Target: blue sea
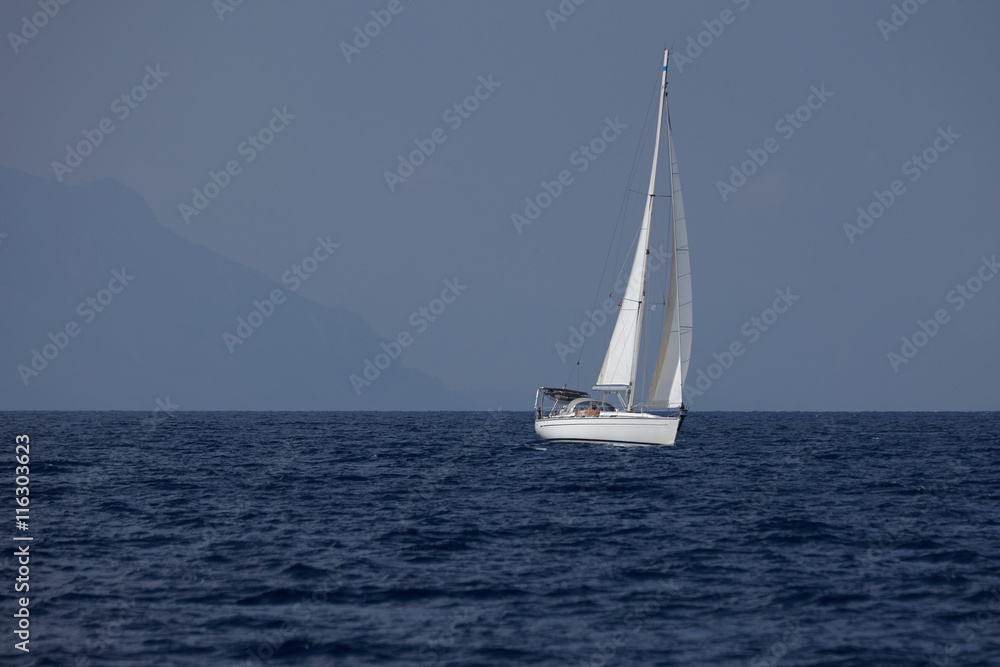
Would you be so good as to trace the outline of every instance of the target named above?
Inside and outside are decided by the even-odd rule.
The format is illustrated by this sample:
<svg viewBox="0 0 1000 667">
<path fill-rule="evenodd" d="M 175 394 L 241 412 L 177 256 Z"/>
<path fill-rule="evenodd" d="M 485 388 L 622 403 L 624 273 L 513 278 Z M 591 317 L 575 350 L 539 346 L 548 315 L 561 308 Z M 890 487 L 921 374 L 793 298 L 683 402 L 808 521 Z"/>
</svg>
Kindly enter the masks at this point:
<svg viewBox="0 0 1000 667">
<path fill-rule="evenodd" d="M 29 665 L 705 665 L 1000 665 L 1000 413 L 690 413 L 674 447 L 651 448 L 545 443 L 534 436 L 531 412 L 470 413 L 204 413 L 62 412 L 0 413 L 0 430 L 9 450 L 7 480 L 14 480 L 14 435 L 30 435 L 30 529 L 19 532 L 9 520 L 3 560 L 2 664 Z M 16 572 L 12 537 L 30 535 L 30 594 L 12 594 Z M 30 595 L 30 654 L 14 649 L 16 596 Z M 14 485 L 8 482 L 7 504 L 13 516 Z"/>
</svg>

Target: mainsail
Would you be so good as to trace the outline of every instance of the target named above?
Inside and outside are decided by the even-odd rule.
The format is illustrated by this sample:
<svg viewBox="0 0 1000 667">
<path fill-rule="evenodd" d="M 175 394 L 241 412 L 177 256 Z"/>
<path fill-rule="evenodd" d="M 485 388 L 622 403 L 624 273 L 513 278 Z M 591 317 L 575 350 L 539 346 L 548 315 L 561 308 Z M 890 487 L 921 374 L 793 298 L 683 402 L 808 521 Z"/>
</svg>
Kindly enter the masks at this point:
<svg viewBox="0 0 1000 667">
<path fill-rule="evenodd" d="M 653 207 L 658 157 L 666 92 L 666 79 L 668 54 L 665 50 L 652 168 L 646 204 L 632 266 L 616 323 L 602 367 L 593 390 L 614 391 L 628 390 L 628 409 L 634 405 L 634 386 L 639 353 L 640 334 L 641 330 L 646 267 Z"/>
<path fill-rule="evenodd" d="M 647 407 L 658 408 L 680 408 L 683 404 L 682 391 L 688 368 L 691 348 L 693 317 L 691 276 L 686 225 L 677 161 L 674 149 L 668 111 L 667 112 L 667 135 L 671 186 L 672 236 L 671 270 L 667 308 L 657 361 L 647 400 Z"/>
</svg>

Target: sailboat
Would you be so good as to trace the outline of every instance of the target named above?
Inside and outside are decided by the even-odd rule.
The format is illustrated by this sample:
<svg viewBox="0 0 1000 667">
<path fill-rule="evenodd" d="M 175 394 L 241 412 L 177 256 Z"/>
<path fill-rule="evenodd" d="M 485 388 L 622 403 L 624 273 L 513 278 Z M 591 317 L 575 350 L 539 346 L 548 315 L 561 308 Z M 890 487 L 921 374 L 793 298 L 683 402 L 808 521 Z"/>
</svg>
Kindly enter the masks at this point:
<svg viewBox="0 0 1000 667">
<path fill-rule="evenodd" d="M 595 442 L 629 445 L 673 445 L 686 413 L 683 397 L 683 387 L 688 368 L 692 336 L 692 290 L 686 225 L 677 162 L 672 138 L 667 101 L 667 70 L 669 50 L 664 51 L 652 168 L 645 206 L 628 281 L 600 372 L 591 391 L 601 392 L 601 398 L 592 397 L 587 392 L 562 388 L 540 387 L 535 394 L 535 431 L 541 438 L 552 441 Z M 645 304 L 650 237 L 657 171 L 664 118 L 666 122 L 667 148 L 670 177 L 670 199 L 671 263 L 662 333 L 651 381 L 644 403 L 637 402 L 637 379 L 645 309 L 655 304 Z M 617 396 L 618 406 L 608 401 Z"/>
</svg>

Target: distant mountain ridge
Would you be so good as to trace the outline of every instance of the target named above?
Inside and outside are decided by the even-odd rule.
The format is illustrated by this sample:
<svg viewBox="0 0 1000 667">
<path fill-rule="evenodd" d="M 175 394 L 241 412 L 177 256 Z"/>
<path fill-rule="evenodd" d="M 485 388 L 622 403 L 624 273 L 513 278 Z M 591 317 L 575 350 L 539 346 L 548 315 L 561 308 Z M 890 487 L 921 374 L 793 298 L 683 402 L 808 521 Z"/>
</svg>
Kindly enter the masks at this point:
<svg viewBox="0 0 1000 667">
<path fill-rule="evenodd" d="M 141 196 L 114 180 L 103 180 L 71 187 L 0 166 L 0 298 L 6 322 L 0 336 L 0 409 L 107 409 L 152 410 L 157 400 L 167 398 L 182 410 L 365 410 L 494 409 L 506 398 L 500 393 L 467 394 L 448 390 L 440 381 L 395 361 L 358 394 L 348 376 L 362 373 L 364 362 L 383 351 L 382 340 L 358 314 L 314 303 L 263 275 L 182 238 L 158 223 Z"/>
</svg>

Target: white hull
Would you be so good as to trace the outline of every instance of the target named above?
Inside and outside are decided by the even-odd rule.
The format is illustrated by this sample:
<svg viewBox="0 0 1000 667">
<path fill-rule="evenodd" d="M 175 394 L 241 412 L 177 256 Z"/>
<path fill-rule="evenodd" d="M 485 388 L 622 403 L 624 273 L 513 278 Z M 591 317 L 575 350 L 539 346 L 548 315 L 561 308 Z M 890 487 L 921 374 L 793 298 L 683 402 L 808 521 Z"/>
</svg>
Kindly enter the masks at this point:
<svg viewBox="0 0 1000 667">
<path fill-rule="evenodd" d="M 674 445 L 680 419 L 676 417 L 666 417 L 644 413 L 618 413 L 611 415 L 591 416 L 555 416 L 536 419 L 535 428 L 537 435 L 544 439 L 554 441 L 593 442 L 636 445 Z"/>
</svg>

